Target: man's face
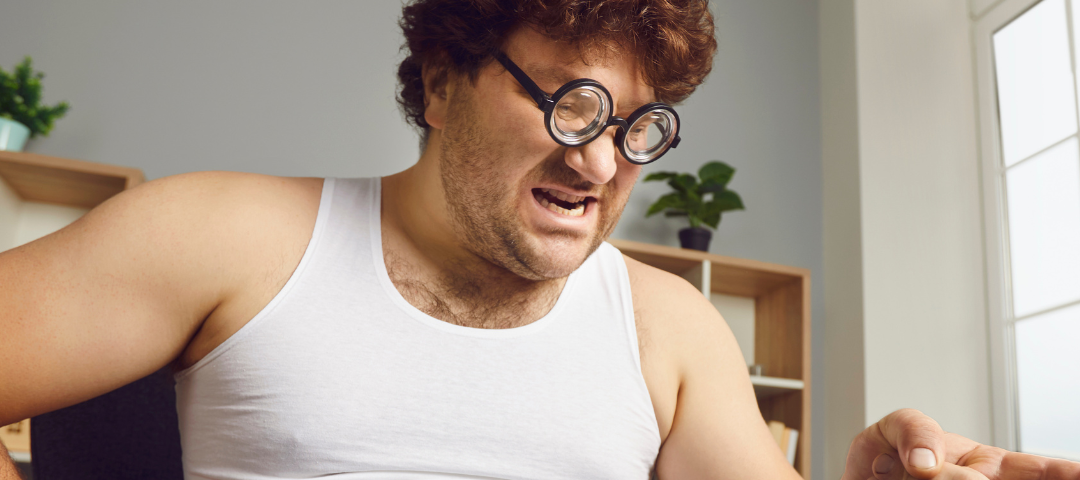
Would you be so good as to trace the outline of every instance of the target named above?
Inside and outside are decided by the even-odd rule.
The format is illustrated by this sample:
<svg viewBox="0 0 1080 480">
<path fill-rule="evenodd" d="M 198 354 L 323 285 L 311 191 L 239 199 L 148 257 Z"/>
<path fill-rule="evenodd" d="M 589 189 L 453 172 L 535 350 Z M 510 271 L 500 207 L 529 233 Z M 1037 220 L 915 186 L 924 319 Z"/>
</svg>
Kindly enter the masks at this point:
<svg viewBox="0 0 1080 480">
<path fill-rule="evenodd" d="M 565 277 L 575 270 L 612 232 L 627 201 L 641 168 L 625 160 L 614 145 L 615 128 L 611 127 L 589 144 L 578 147 L 559 146 L 544 128 L 544 114 L 517 81 L 495 61 L 482 69 L 474 85 L 464 78 L 454 82 L 447 99 L 446 123 L 441 132 L 440 170 L 452 227 L 468 251 L 526 278 L 537 280 Z M 626 116 L 639 106 L 653 101 L 653 91 L 640 77 L 636 58 L 623 51 L 589 55 L 587 65 L 576 47 L 550 40 L 529 28 L 520 28 L 508 38 L 503 51 L 549 95 L 569 80 L 588 77 L 603 84 L 612 94 L 616 115 Z"/>
</svg>

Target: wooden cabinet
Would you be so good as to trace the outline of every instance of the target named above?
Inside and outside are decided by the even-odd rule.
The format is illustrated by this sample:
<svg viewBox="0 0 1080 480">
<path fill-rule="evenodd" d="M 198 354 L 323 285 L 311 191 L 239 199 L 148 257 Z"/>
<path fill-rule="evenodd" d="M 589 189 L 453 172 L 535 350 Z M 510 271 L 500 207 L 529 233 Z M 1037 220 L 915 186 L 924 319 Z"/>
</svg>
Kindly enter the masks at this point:
<svg viewBox="0 0 1080 480">
<path fill-rule="evenodd" d="M 0 251 L 11 249 L 59 229 L 74 221 L 84 213 L 116 194 L 144 182 L 144 176 L 138 169 L 18 152 L 0 151 Z M 27 419 L 15 424 L 0 427 L 0 438 L 7 447 L 16 461 L 26 462 L 30 460 L 30 421 Z"/>
<path fill-rule="evenodd" d="M 59 229 L 119 192 L 144 182 L 142 171 L 136 169 L 27 153 L 0 151 L 0 251 L 16 247 Z"/>
<path fill-rule="evenodd" d="M 766 376 L 751 376 L 760 409 L 765 420 L 777 420 L 799 430 L 796 460 L 796 468 L 804 478 L 809 478 L 811 470 L 810 461 L 811 416 L 810 397 L 810 271 L 805 269 L 717 255 L 691 250 L 613 239 L 611 243 L 629 257 L 685 278 L 714 300 L 720 296 L 742 298 L 752 303 L 752 347 L 743 349 L 753 351 L 752 363 L 762 365 Z"/>
</svg>

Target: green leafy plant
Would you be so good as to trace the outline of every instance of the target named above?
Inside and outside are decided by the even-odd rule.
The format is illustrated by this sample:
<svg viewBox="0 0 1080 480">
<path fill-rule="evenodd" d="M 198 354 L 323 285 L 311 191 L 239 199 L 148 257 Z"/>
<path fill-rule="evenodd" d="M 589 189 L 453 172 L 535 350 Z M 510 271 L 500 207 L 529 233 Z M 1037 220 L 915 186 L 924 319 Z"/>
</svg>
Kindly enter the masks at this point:
<svg viewBox="0 0 1080 480">
<path fill-rule="evenodd" d="M 704 165 L 699 169 L 697 178 L 691 173 L 657 172 L 648 175 L 643 181 L 666 181 L 674 191 L 659 198 L 647 211 L 646 218 L 662 211 L 666 217 L 687 217 L 692 228 L 699 228 L 704 224 L 714 229 L 718 227 L 723 212 L 744 209 L 743 202 L 737 193 L 727 189 L 727 185 L 734 175 L 735 169 L 725 163 L 718 161 L 712 161 Z"/>
<path fill-rule="evenodd" d="M 51 107 L 40 104 L 42 87 L 41 81 L 45 75 L 40 72 L 32 72 L 31 59 L 28 55 L 23 61 L 15 67 L 14 72 L 10 74 L 0 67 L 0 116 L 24 124 L 30 131 L 30 138 L 39 135 L 47 135 L 52 128 L 54 121 L 64 115 L 69 110 L 69 105 L 65 102 L 61 102 Z"/>
</svg>

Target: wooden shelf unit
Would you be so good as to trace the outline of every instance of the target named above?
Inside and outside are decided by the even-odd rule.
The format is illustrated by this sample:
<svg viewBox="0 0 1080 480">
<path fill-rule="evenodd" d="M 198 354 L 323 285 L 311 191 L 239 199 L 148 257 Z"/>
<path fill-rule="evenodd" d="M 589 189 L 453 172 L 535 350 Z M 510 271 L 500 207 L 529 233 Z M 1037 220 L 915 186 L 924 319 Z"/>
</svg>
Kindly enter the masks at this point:
<svg viewBox="0 0 1080 480">
<path fill-rule="evenodd" d="M 146 181 L 142 171 L 138 169 L 21 152 L 0 151 L 0 176 L 23 200 L 91 209 L 123 190 L 131 188 Z"/>
<path fill-rule="evenodd" d="M 769 377 L 751 377 L 757 395 L 759 407 L 765 420 L 777 420 L 800 431 L 796 467 L 803 478 L 809 478 L 811 470 L 810 348 L 811 344 L 810 315 L 810 273 L 807 269 L 723 256 L 697 251 L 623 240 L 611 239 L 611 243 L 629 257 L 685 278 L 707 295 L 714 293 L 754 298 L 754 363 L 762 365 Z"/>
<path fill-rule="evenodd" d="M 114 195 L 146 181 L 142 171 L 138 169 L 21 152 L 0 151 L 0 180 L 23 202 L 34 202 L 86 209 L 92 209 Z M 30 463 L 29 419 L 9 426 L 0 426 L 0 434 L 14 461 Z M 0 240 L 0 251 L 16 247 Z M 9 222 L 16 219 L 0 218 L 0 222 Z"/>
</svg>

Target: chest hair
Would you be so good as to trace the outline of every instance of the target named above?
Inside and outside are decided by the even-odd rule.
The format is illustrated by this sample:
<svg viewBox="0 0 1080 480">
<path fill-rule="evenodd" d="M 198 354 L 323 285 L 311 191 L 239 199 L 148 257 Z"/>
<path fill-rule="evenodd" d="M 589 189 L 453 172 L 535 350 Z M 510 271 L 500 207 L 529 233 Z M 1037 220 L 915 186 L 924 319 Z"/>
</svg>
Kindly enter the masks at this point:
<svg viewBox="0 0 1080 480">
<path fill-rule="evenodd" d="M 384 260 L 388 274 L 394 286 L 409 303 L 429 316 L 452 324 L 474 328 L 501 329 L 523 326 L 539 319 L 553 307 L 561 290 L 560 286 L 551 282 L 532 282 L 524 279 L 512 280 L 491 278 L 462 266 L 444 269 L 445 273 L 438 275 L 424 275 L 418 268 L 399 256 L 385 251 Z"/>
</svg>

